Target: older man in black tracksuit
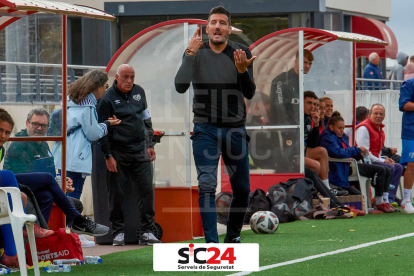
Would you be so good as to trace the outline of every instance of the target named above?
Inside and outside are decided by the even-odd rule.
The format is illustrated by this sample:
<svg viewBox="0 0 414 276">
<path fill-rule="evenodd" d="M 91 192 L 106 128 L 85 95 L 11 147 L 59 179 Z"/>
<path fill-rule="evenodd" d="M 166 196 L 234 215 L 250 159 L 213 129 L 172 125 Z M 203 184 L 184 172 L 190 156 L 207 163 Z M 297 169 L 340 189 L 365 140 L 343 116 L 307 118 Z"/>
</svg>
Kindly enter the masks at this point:
<svg viewBox="0 0 414 276">
<path fill-rule="evenodd" d="M 111 87 L 105 92 L 98 105 L 99 122 L 102 122 L 115 115 L 122 123 L 110 129 L 108 135 L 98 141 L 105 156 L 107 168 L 107 187 L 109 196 L 110 220 L 113 230 L 113 245 L 124 245 L 124 218 L 123 214 L 124 192 L 131 186 L 133 191 L 138 191 L 139 206 L 141 214 L 141 225 L 138 232 L 139 244 L 151 245 L 160 242 L 151 231 L 154 219 L 152 180 L 150 161 L 155 160 L 155 153 L 153 149 L 152 138 L 153 132 L 150 114 L 148 110 L 145 93 L 141 86 L 134 84 L 135 71 L 130 65 L 124 64 L 117 69 L 116 79 Z"/>
</svg>

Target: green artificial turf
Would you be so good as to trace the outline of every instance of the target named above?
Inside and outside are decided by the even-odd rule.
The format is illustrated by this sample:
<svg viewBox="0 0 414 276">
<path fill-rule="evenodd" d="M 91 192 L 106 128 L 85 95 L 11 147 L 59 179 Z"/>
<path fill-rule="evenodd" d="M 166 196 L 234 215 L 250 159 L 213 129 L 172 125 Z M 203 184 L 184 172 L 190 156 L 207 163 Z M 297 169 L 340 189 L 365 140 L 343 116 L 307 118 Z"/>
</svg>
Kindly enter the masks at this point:
<svg viewBox="0 0 414 276">
<path fill-rule="evenodd" d="M 262 235 L 254 234 L 251 230 L 241 232 L 244 237 L 243 243 L 260 243 L 260 266 L 265 266 L 318 254 L 352 246 L 414 232 L 414 216 L 400 213 L 392 214 L 378 214 L 344 220 L 298 221 L 281 225 L 274 235 Z M 256 273 L 254 275 L 352 275 L 398 275 L 397 271 L 411 271 L 412 264 L 411 255 L 414 237 L 399 240 L 376 245 L 331 256 L 324 257 L 309 261 L 272 269 Z M 197 272 L 154 272 L 152 268 L 152 246 L 142 249 L 122 252 L 101 256 L 103 260 L 102 264 L 72 267 L 72 275 L 164 275 L 193 274 Z M 233 272 L 200 272 L 204 274 L 227 275 Z M 198 239 L 190 242 L 203 243 L 204 239 Z M 41 273 L 46 276 L 46 271 Z M 225 237 L 221 236 L 221 241 Z"/>
</svg>

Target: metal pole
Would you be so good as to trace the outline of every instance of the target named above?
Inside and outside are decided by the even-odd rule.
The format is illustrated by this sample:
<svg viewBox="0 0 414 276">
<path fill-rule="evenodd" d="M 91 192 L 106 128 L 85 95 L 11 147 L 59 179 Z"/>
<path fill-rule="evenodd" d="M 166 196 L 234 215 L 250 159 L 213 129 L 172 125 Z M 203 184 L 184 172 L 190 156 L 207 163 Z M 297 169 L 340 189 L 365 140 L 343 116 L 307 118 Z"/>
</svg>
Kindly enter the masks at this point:
<svg viewBox="0 0 414 276">
<path fill-rule="evenodd" d="M 40 74 L 39 69 L 40 68 L 36 67 L 36 101 L 39 102 L 41 101 L 41 97 L 40 80 Z"/>
<path fill-rule="evenodd" d="M 62 14 L 62 158 L 61 165 L 62 163 L 61 172 L 62 183 L 66 183 L 66 140 L 67 136 L 66 132 L 67 126 L 67 103 L 66 99 L 67 91 L 67 33 L 66 35 L 67 29 L 67 16 Z M 66 185 L 61 185 L 64 193 L 66 189 Z M 62 214 L 64 224 L 66 220 L 64 214 Z"/>
<path fill-rule="evenodd" d="M 16 86 L 16 102 L 21 102 L 22 100 L 22 99 L 21 92 L 22 94 L 21 87 L 21 71 L 19 67 L 20 66 L 16 66 L 16 73 L 17 77 Z"/>
<path fill-rule="evenodd" d="M 356 43 L 354 42 L 352 42 L 353 54 L 352 52 L 353 62 L 352 82 L 353 86 L 353 99 L 352 104 L 353 102 L 353 107 L 352 116 L 353 114 L 352 123 L 353 142 L 350 144 L 355 145 L 355 135 L 356 115 Z"/>
<path fill-rule="evenodd" d="M 304 168 L 305 170 L 304 163 L 304 152 L 305 154 L 304 143 L 304 103 L 303 105 L 304 100 L 303 95 L 304 93 L 303 88 L 304 90 L 303 83 L 304 80 L 303 75 L 303 62 L 304 58 L 303 54 L 304 46 L 304 42 L 303 31 L 299 31 L 299 42 L 298 40 L 299 48 L 299 96 L 300 100 L 299 111 L 300 126 L 299 124 L 300 136 L 300 173 L 303 174 L 305 173 Z"/>
</svg>

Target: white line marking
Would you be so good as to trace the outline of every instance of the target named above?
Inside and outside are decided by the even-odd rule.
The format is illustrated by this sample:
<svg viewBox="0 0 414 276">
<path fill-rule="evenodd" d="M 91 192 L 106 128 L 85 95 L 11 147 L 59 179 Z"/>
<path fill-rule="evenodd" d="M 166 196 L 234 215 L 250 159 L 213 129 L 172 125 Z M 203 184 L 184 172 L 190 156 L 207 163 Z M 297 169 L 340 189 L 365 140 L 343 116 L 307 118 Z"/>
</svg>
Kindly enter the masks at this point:
<svg viewBox="0 0 414 276">
<path fill-rule="evenodd" d="M 270 269 L 283 266 L 302 262 L 310 260 L 327 256 L 333 255 L 350 251 L 358 249 L 367 247 L 378 244 L 401 239 L 414 236 L 414 233 L 410 233 L 408 234 L 402 235 L 389 238 L 372 242 L 366 243 L 337 250 L 320 254 L 306 257 L 298 259 L 280 263 L 270 265 L 261 267 L 260 266 L 259 271 L 267 270 Z M 252 271 L 245 271 L 247 272 L 242 272 L 238 273 L 230 274 L 231 275 L 237 276 L 246 275 L 253 273 Z"/>
</svg>

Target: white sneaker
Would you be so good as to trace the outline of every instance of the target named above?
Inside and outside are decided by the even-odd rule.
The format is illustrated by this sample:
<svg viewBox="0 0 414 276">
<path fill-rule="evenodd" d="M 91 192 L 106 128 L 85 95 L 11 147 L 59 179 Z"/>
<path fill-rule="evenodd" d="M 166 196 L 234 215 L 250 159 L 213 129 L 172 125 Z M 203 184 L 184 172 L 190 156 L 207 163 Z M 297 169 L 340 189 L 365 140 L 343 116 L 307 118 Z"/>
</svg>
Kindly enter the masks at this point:
<svg viewBox="0 0 414 276">
<path fill-rule="evenodd" d="M 113 245 L 116 246 L 121 246 L 125 245 L 124 234 L 125 233 L 121 233 L 117 235 L 113 240 Z"/>
<path fill-rule="evenodd" d="M 402 211 L 403 212 L 409 214 L 414 214 L 414 208 L 410 200 L 405 201 L 407 202 L 403 202 L 401 203 Z"/>
<path fill-rule="evenodd" d="M 92 247 L 96 245 L 94 241 L 87 240 L 84 236 L 85 235 L 79 235 L 79 238 L 81 242 L 81 247 Z"/>
</svg>

